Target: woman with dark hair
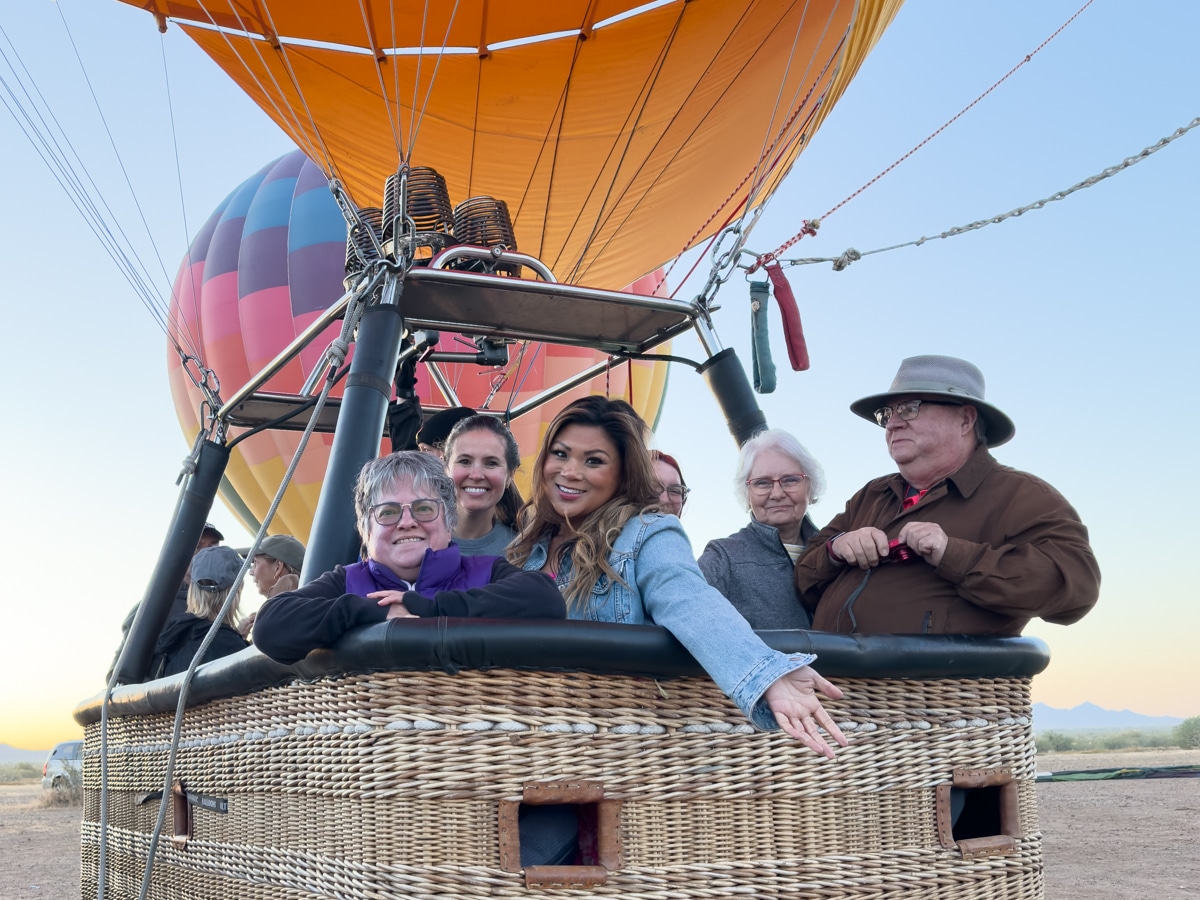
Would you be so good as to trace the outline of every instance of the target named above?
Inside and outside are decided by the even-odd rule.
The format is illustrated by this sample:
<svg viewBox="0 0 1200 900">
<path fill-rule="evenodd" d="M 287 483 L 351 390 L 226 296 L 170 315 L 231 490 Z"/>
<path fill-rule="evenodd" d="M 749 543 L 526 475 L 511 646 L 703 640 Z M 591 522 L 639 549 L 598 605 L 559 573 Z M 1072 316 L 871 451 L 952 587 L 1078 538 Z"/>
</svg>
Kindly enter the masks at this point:
<svg viewBox="0 0 1200 900">
<path fill-rule="evenodd" d="M 359 531 L 366 549 L 366 560 L 328 572 L 296 590 L 276 595 L 260 608 L 254 630 L 254 642 L 265 655 L 284 663 L 297 662 L 315 648 L 330 646 L 350 628 L 400 617 L 564 618 L 565 609 L 562 597 L 549 579 L 535 572 L 523 572 L 499 556 L 463 556 L 451 538 L 457 519 L 454 485 L 438 457 L 416 451 L 402 451 L 368 462 L 360 473 L 354 492 Z"/>
<path fill-rule="evenodd" d="M 626 402 L 593 396 L 571 403 L 551 422 L 536 460 L 533 496 L 520 515 L 520 533 L 507 552 L 510 559 L 530 571 L 542 571 L 554 578 L 567 601 L 569 618 L 635 624 L 654 623 L 669 629 L 758 728 L 781 728 L 816 752 L 832 758 L 833 748 L 820 729 L 841 745 L 847 742 L 817 697 L 817 691 L 837 700 L 842 692 L 809 667 L 813 654 L 785 655 L 766 646 L 724 596 L 708 585 L 697 566 L 678 518 L 659 512 L 660 485 L 645 440 L 645 424 Z"/>
<path fill-rule="evenodd" d="M 502 555 L 516 533 L 513 527 L 523 501 L 513 481 L 514 475 L 520 465 L 520 452 L 514 437 L 499 418 L 486 415 L 477 415 L 458 421 L 445 443 L 444 454 L 447 469 L 456 489 L 458 521 L 454 531 L 454 540 L 463 556 Z"/>
</svg>

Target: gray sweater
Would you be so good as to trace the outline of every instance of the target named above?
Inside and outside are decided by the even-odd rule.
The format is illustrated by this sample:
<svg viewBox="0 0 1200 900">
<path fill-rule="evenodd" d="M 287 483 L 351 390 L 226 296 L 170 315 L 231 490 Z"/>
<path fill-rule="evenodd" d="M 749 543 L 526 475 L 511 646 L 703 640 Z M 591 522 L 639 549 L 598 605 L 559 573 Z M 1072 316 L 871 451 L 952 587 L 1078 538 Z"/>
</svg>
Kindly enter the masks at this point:
<svg viewBox="0 0 1200 900">
<path fill-rule="evenodd" d="M 810 616 L 800 603 L 793 581 L 793 564 L 776 528 L 759 522 L 752 518 L 747 526 L 726 538 L 710 541 L 697 562 L 708 583 L 721 591 L 754 629 L 808 629 L 811 623 Z M 818 530 L 806 514 L 801 524 L 801 542 L 806 543 Z"/>
<path fill-rule="evenodd" d="M 455 536 L 454 541 L 459 547 L 462 556 L 504 556 L 506 548 L 516 536 L 514 531 L 510 526 L 496 522 L 486 536 L 475 539 L 466 539 Z"/>
</svg>

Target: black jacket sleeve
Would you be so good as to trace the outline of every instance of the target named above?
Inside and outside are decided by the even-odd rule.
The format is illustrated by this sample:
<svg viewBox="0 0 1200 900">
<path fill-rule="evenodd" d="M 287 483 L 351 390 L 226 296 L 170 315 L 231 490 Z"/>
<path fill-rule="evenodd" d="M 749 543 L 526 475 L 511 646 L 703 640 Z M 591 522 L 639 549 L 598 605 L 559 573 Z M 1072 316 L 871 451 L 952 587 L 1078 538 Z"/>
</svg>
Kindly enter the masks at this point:
<svg viewBox="0 0 1200 900">
<path fill-rule="evenodd" d="M 285 664 L 298 662 L 314 649 L 332 645 L 347 631 L 357 626 L 385 621 L 388 607 L 379 606 L 376 600 L 345 593 L 346 577 L 341 566 L 294 591 L 278 594 L 263 605 L 256 616 L 253 632 L 254 644 L 268 657 Z"/>
<path fill-rule="evenodd" d="M 565 602 L 553 581 L 542 572 L 521 570 L 501 557 L 497 557 L 493 565 L 490 584 L 482 587 L 463 590 L 439 591 L 430 599 L 414 591 L 405 592 L 404 605 L 412 614 L 421 617 L 536 618 L 562 619 L 566 617 Z"/>
</svg>

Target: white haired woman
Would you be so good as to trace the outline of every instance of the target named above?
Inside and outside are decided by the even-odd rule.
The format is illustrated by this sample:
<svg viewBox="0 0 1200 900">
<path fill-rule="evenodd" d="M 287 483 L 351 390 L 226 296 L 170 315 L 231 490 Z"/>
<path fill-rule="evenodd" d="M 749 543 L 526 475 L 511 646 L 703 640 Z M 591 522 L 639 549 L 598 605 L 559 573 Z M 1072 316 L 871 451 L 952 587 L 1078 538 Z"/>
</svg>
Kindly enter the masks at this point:
<svg viewBox="0 0 1200 900">
<path fill-rule="evenodd" d="M 817 501 L 825 488 L 823 467 L 796 438 L 784 430 L 774 429 L 762 432 L 742 446 L 734 484 L 737 497 L 751 514 L 750 524 L 734 534 L 708 543 L 698 562 L 707 582 L 724 594 L 755 629 L 803 629 L 811 626 L 811 618 L 800 602 L 793 582 L 794 563 L 818 529 L 807 515 L 807 507 Z"/>
<path fill-rule="evenodd" d="M 354 490 L 359 532 L 367 549 L 367 560 L 330 571 L 294 591 L 278 594 L 260 608 L 254 630 L 254 642 L 265 655 L 287 664 L 301 660 L 313 649 L 330 646 L 350 628 L 398 617 L 565 618 L 565 604 L 553 582 L 539 572 L 525 572 L 497 556 L 463 556 L 451 539 L 457 519 L 455 486 L 439 458 L 416 451 L 400 451 L 365 464 Z"/>
</svg>

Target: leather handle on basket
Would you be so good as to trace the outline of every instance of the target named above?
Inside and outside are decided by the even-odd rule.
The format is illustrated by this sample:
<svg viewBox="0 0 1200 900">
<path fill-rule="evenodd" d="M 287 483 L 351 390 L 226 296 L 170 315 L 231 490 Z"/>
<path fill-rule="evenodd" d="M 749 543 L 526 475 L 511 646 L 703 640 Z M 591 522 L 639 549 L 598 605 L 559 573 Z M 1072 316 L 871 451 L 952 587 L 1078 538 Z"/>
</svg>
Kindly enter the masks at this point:
<svg viewBox="0 0 1200 900">
<path fill-rule="evenodd" d="M 192 828 L 192 819 L 190 806 L 188 802 L 185 789 L 182 783 L 176 783 L 171 790 L 172 799 L 173 827 L 172 841 L 179 849 L 185 849 L 191 836 Z"/>
</svg>

